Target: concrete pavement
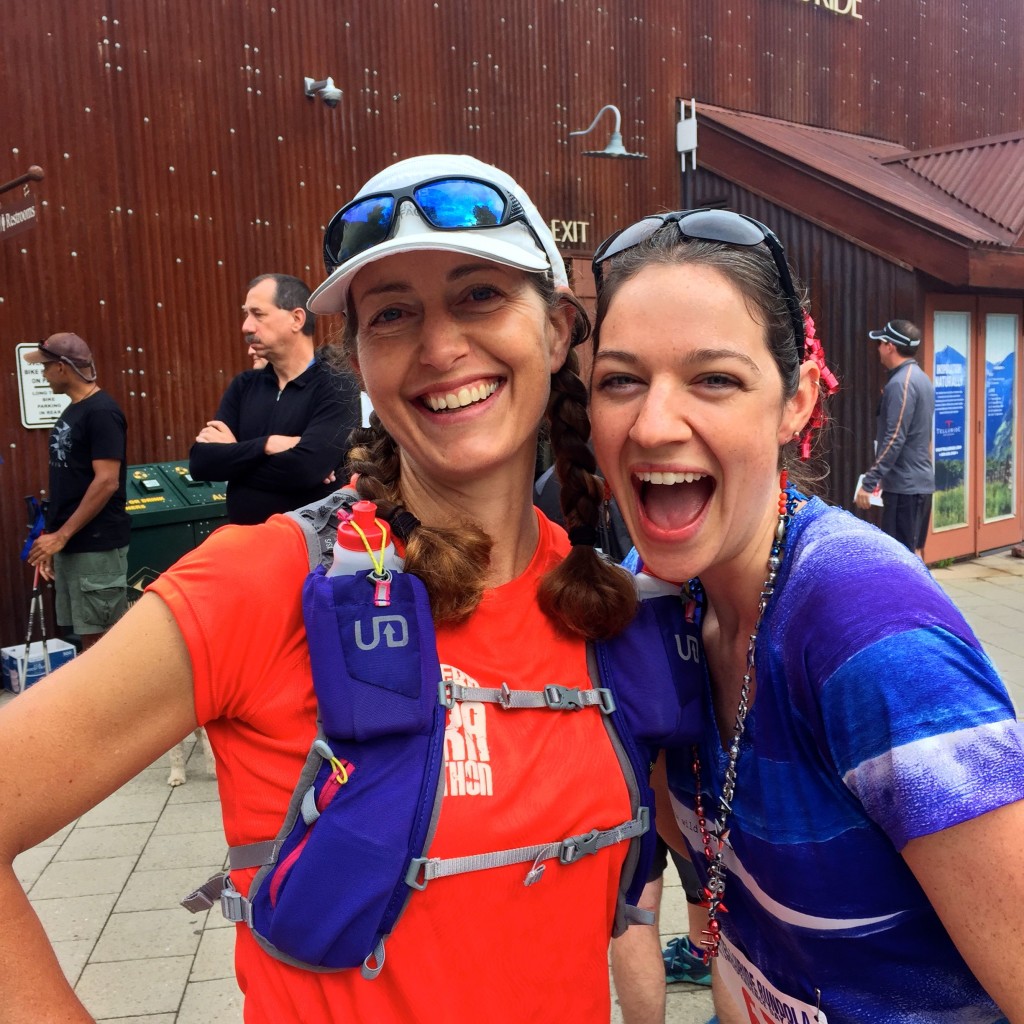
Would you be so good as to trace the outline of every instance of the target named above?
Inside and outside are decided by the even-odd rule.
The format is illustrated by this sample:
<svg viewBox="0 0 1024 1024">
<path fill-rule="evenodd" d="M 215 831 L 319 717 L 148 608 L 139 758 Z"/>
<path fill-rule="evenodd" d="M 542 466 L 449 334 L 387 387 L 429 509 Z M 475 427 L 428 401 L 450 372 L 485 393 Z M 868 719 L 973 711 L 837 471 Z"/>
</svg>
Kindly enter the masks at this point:
<svg viewBox="0 0 1024 1024">
<path fill-rule="evenodd" d="M 51 937 L 64 970 L 95 1019 L 123 1024 L 239 1024 L 242 1004 L 234 980 L 232 961 L 233 931 L 216 912 L 193 917 L 177 905 L 181 895 L 221 867 L 225 853 L 215 780 L 206 775 L 199 750 L 189 763 L 189 782 L 176 790 L 167 787 L 168 759 L 162 758 L 97 807 L 16 861 L 17 873 Z M 1024 707 L 1024 561 L 1003 553 L 933 571 L 934 575 L 968 619 L 1003 676 L 1019 713 Z M 679 983 L 669 988 L 667 1024 L 704 1024 L 712 1014 L 708 990 Z M 667 880 L 661 922 L 664 941 L 686 928 L 685 901 L 677 879 Z M 616 1004 L 611 1018 L 615 1024 L 622 1021 Z M 4 690 L 0 702 L 14 698 Z"/>
</svg>

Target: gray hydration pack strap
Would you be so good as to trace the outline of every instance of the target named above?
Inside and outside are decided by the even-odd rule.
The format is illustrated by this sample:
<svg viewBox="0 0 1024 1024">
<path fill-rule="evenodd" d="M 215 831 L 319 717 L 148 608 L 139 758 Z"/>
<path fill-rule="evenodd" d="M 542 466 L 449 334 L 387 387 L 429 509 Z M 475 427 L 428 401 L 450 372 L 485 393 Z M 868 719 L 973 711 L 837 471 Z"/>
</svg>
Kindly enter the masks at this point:
<svg viewBox="0 0 1024 1024">
<path fill-rule="evenodd" d="M 524 880 L 524 885 L 531 885 L 543 876 L 546 860 L 556 859 L 565 864 L 619 842 L 643 835 L 650 828 L 648 808 L 640 808 L 639 816 L 608 830 L 597 830 L 549 843 L 471 856 L 442 859 L 421 857 L 411 860 L 405 880 L 413 889 L 423 889 L 432 879 L 530 861 L 532 865 Z M 507 709 L 547 709 L 557 711 L 574 711 L 590 707 L 598 708 L 606 717 L 615 710 L 614 698 L 607 688 L 582 689 L 550 685 L 539 691 L 512 690 L 506 683 L 499 688 L 470 687 L 441 680 L 439 684 L 439 701 L 448 710 L 458 702 L 493 703 Z M 247 899 L 235 890 L 227 873 L 218 873 L 182 900 L 182 905 L 194 913 L 209 909 L 219 901 L 225 918 L 231 921 L 251 923 L 251 911 Z M 280 840 L 269 840 L 229 848 L 230 870 L 268 866 L 275 863 L 282 844 Z M 316 810 L 313 789 L 309 787 L 299 805 L 299 812 L 308 826 L 320 815 Z M 313 745 L 324 756 L 330 756 L 330 748 L 318 738 Z"/>
<path fill-rule="evenodd" d="M 612 933 L 615 938 L 624 933 L 631 924 L 654 925 L 655 917 L 653 912 L 628 904 L 625 898 L 629 882 L 634 877 L 640 858 L 640 842 L 630 842 L 620 875 L 620 886 L 617 899 Z M 619 763 L 629 796 L 631 806 L 637 816 L 649 822 L 650 809 L 640 804 L 640 787 L 635 771 L 611 715 L 606 713 L 602 719 L 610 743 Z M 592 680 L 597 681 L 601 678 L 594 646 L 588 642 L 587 649 L 588 672 Z M 644 834 L 645 829 L 633 838 Z"/>
<path fill-rule="evenodd" d="M 606 688 L 583 689 L 549 685 L 540 691 L 513 690 L 505 683 L 499 688 L 470 687 L 442 680 L 439 684 L 439 702 L 447 709 L 451 709 L 457 701 L 495 703 L 506 709 L 545 708 L 553 710 L 575 711 L 587 707 L 599 707 L 605 715 L 610 714 L 615 710 L 615 704 L 611 691 Z"/>
<path fill-rule="evenodd" d="M 319 502 L 312 503 L 285 514 L 296 520 L 303 529 L 311 572 L 318 565 L 329 566 L 332 560 L 337 527 L 336 516 L 339 509 L 343 506 L 359 500 L 358 493 L 352 488 L 346 486 L 326 496 Z"/>
<path fill-rule="evenodd" d="M 210 878 L 201 886 L 181 900 L 181 905 L 192 913 L 198 913 L 210 909 L 219 902 L 225 918 L 231 921 L 251 921 L 251 913 L 247 908 L 248 901 L 235 890 L 227 872 L 219 872 Z M 275 863 L 282 844 L 280 840 L 270 840 L 229 848 L 229 870 L 259 867 Z"/>
<path fill-rule="evenodd" d="M 524 878 L 524 885 L 531 885 L 540 879 L 545 869 L 544 861 L 557 859 L 561 864 L 572 864 L 580 858 L 620 842 L 645 834 L 650 828 L 648 808 L 643 807 L 638 817 L 608 830 L 596 830 L 549 843 L 478 855 L 448 858 L 416 858 L 411 861 L 405 879 L 407 884 L 421 891 L 432 879 L 521 863 L 532 863 Z"/>
</svg>

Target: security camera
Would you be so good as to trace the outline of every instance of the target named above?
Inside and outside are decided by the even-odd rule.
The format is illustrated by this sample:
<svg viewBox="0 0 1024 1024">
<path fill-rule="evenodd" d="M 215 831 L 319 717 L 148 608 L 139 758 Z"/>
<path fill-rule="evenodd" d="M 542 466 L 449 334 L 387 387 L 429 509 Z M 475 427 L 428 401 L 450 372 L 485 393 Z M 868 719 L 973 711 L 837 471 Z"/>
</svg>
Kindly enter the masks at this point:
<svg viewBox="0 0 1024 1024">
<path fill-rule="evenodd" d="M 336 87 L 332 77 L 328 76 L 325 80 L 315 80 L 309 77 L 304 77 L 304 93 L 309 99 L 319 94 L 327 106 L 334 107 L 339 103 L 342 97 L 342 90 Z"/>
<path fill-rule="evenodd" d="M 320 95 L 323 100 L 328 106 L 333 107 L 337 106 L 342 97 L 342 90 L 336 87 L 332 77 L 328 77 L 324 86 L 320 91 Z"/>
</svg>

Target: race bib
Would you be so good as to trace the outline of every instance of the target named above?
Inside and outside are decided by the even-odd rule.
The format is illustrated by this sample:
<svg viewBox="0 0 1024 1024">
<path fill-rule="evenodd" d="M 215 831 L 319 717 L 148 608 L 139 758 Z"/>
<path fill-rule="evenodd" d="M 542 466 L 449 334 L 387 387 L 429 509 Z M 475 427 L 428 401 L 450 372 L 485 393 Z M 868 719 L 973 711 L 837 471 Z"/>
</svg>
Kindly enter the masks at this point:
<svg viewBox="0 0 1024 1024">
<path fill-rule="evenodd" d="M 720 978 L 734 1001 L 748 1015 L 750 1024 L 829 1024 L 824 1011 L 782 992 L 768 981 L 760 971 L 722 936 L 720 940 L 719 955 L 717 962 Z"/>
</svg>

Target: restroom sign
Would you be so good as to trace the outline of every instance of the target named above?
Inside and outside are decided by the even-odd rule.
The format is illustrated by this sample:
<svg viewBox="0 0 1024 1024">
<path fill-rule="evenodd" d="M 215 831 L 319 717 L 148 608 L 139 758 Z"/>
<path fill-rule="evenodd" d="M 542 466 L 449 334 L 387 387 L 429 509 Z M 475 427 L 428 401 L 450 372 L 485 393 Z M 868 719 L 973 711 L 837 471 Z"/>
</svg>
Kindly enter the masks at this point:
<svg viewBox="0 0 1024 1024">
<path fill-rule="evenodd" d="M 0 204 L 0 240 L 16 235 L 28 230 L 36 224 L 37 210 L 34 199 L 28 194 L 13 201 L 9 200 Z"/>
</svg>

